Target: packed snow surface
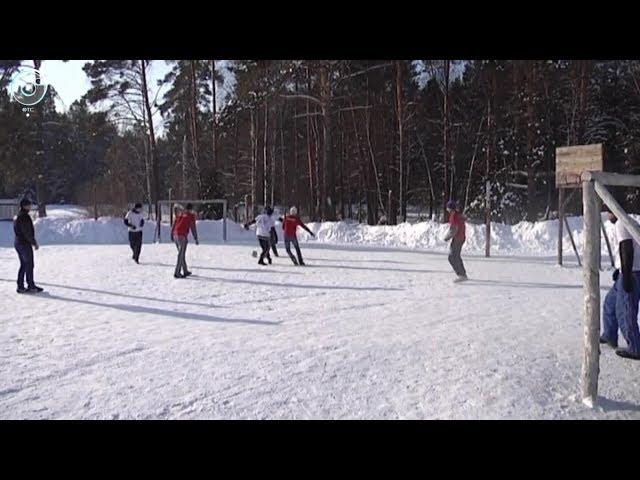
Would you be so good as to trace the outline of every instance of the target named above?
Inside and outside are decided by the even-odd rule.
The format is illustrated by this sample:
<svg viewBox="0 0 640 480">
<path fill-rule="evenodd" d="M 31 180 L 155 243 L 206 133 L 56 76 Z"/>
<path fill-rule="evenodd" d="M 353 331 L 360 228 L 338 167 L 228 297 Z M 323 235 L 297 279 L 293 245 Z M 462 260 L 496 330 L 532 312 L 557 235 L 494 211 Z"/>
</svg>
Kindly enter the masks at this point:
<svg viewBox="0 0 640 480">
<path fill-rule="evenodd" d="M 470 227 L 463 255 L 471 281 L 456 285 L 440 237 L 445 227 L 435 224 L 366 227 L 344 224 L 310 224 L 320 239 L 301 242 L 307 267 L 294 267 L 279 244 L 280 257 L 269 267 L 259 267 L 250 252 L 257 249 L 253 234 L 229 223 L 230 243 L 189 244 L 187 262 L 194 275 L 187 279 L 173 279 L 176 249 L 169 243 L 143 245 L 140 266 L 133 263 L 121 219 L 88 220 L 54 215 L 36 222 L 36 234 L 43 246 L 36 253 L 36 280 L 47 292 L 31 296 L 15 294 L 16 255 L 9 242 L 10 223 L 1 224 L 0 277 L 0 418 L 198 419 L 211 418 L 251 419 L 542 418 L 631 418 L 640 419 L 640 362 L 621 359 L 608 347 L 602 348 L 598 406 L 591 410 L 577 398 L 582 349 L 582 273 L 568 251 L 564 268 L 556 267 L 553 225 L 494 226 L 495 256 L 483 258 L 482 227 Z M 215 222 L 199 222 L 202 239 L 222 228 Z M 601 276 L 602 298 L 611 283 L 610 270 Z"/>
</svg>

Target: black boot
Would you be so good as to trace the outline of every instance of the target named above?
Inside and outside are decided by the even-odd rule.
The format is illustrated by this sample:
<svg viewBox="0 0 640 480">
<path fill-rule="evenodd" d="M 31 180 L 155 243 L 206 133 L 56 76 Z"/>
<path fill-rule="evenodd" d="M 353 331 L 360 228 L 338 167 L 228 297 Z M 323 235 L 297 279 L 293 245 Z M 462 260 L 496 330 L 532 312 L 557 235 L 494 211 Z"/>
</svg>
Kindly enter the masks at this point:
<svg viewBox="0 0 640 480">
<path fill-rule="evenodd" d="M 640 360 L 640 355 L 636 355 L 626 349 L 624 349 L 620 348 L 616 350 L 616 354 L 621 357 L 629 359 L 638 360 Z"/>
<path fill-rule="evenodd" d="M 30 286 L 27 290 L 27 293 L 39 293 L 43 291 L 43 288 L 33 285 L 34 286 Z"/>
<path fill-rule="evenodd" d="M 18 286 L 16 291 L 18 292 L 16 293 L 22 294 L 27 292 L 27 289 L 22 286 Z"/>
<path fill-rule="evenodd" d="M 615 349 L 619 346 L 618 345 L 617 341 L 612 341 L 602 336 L 599 338 L 600 344 L 607 344 L 611 347 Z"/>
</svg>

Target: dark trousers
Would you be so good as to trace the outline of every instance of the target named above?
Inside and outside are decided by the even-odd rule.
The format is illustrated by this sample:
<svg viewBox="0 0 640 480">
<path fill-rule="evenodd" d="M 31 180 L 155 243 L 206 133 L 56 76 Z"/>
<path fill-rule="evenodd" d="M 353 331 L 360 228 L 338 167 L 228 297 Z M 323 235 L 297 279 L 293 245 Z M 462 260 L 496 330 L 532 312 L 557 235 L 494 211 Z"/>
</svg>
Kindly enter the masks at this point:
<svg viewBox="0 0 640 480">
<path fill-rule="evenodd" d="M 139 260 L 142 244 L 142 231 L 138 232 L 129 232 L 129 243 L 133 253 L 133 259 L 137 261 Z"/>
<path fill-rule="evenodd" d="M 27 286 L 32 287 L 35 285 L 33 276 L 34 272 L 34 259 L 32 246 L 29 244 L 16 243 L 14 246 L 18 254 L 20 265 L 18 273 L 17 282 L 18 287 L 24 287 L 24 279 L 26 274 Z"/>
<path fill-rule="evenodd" d="M 188 269 L 186 262 L 186 253 L 188 242 L 188 238 L 185 236 L 176 236 L 175 239 L 175 244 L 178 251 L 177 261 L 174 273 L 175 277 L 181 274 L 186 276 Z"/>
<path fill-rule="evenodd" d="M 296 236 L 290 237 L 285 237 L 285 248 L 287 253 L 295 265 L 304 263 L 302 257 L 297 237 Z M 291 251 L 291 244 L 293 244 L 296 250 L 297 255 L 298 259 L 295 258 Z"/>
<path fill-rule="evenodd" d="M 279 256 L 278 253 L 276 245 L 276 243 L 271 243 L 271 248 L 275 256 L 277 257 Z"/>
<path fill-rule="evenodd" d="M 259 262 L 264 262 L 265 258 L 269 260 L 270 262 L 271 258 L 269 252 L 269 250 L 271 246 L 271 242 L 270 238 L 266 237 L 258 237 L 259 244 L 262 250 L 261 254 L 260 255 Z"/>
<path fill-rule="evenodd" d="M 466 272 L 461 256 L 461 251 L 465 240 L 460 240 L 455 238 L 451 241 L 448 259 L 456 275 L 461 276 L 466 276 Z"/>
</svg>

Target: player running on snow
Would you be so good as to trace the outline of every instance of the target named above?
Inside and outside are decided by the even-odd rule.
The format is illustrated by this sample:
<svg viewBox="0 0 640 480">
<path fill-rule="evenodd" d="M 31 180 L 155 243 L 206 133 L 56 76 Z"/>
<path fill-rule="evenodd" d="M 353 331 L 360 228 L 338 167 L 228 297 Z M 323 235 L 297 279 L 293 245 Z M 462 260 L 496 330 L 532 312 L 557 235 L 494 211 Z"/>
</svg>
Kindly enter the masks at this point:
<svg viewBox="0 0 640 480">
<path fill-rule="evenodd" d="M 613 213 L 609 211 L 609 220 L 614 223 L 619 250 L 615 260 L 616 268 L 613 274 L 614 284 L 605 297 L 603 308 L 603 332 L 600 338 L 600 343 L 605 343 L 616 349 L 616 354 L 624 358 L 640 360 L 640 332 L 638 324 L 638 311 L 640 299 L 640 245 L 632 238 L 627 229 L 616 217 Z M 628 346 L 627 349 L 618 348 L 618 330 L 619 328 Z"/>
<path fill-rule="evenodd" d="M 174 273 L 174 278 L 185 278 L 193 273 L 188 270 L 186 260 L 186 251 L 188 243 L 188 236 L 190 231 L 193 235 L 196 245 L 199 245 L 198 235 L 196 225 L 196 217 L 193 211 L 193 204 L 187 203 L 185 212 L 180 209 L 176 209 L 177 213 L 171 233 L 171 238 L 175 243 L 178 250 L 177 264 Z"/>
<path fill-rule="evenodd" d="M 456 200 L 449 200 L 446 205 L 447 212 L 449 213 L 449 230 L 443 241 L 451 241 L 448 259 L 457 277 L 454 281 L 456 283 L 468 280 L 466 272 L 461 256 L 461 250 L 466 239 L 465 234 L 465 217 L 459 212 Z"/>
<path fill-rule="evenodd" d="M 259 258 L 258 264 L 265 265 L 264 261 L 265 257 L 271 265 L 272 261 L 269 251 L 271 247 L 271 232 L 275 225 L 275 221 L 272 216 L 273 214 L 273 208 L 269 206 L 266 206 L 263 214 L 259 215 L 252 221 L 244 225 L 244 228 L 248 230 L 250 225 L 256 224 L 256 235 L 262 251 Z"/>
<path fill-rule="evenodd" d="M 27 199 L 20 200 L 20 210 L 14 221 L 13 227 L 15 236 L 14 245 L 19 257 L 20 265 L 17 280 L 17 293 L 38 293 L 43 291 L 43 289 L 35 285 L 33 277 L 34 267 L 34 260 L 33 249 L 38 250 L 39 246 L 35 239 L 33 223 L 29 214 L 32 205 L 31 201 Z M 26 274 L 27 288 L 24 287 L 24 280 Z"/>
<path fill-rule="evenodd" d="M 308 232 L 313 238 L 315 235 L 301 220 L 298 216 L 297 208 L 294 206 L 290 208 L 289 216 L 285 214 L 284 218 L 279 219 L 283 224 L 285 247 L 286 251 L 294 264 L 304 266 L 305 264 L 302 257 L 297 236 L 297 227 L 299 226 Z M 296 259 L 292 253 L 290 247 L 293 242 L 298 258 Z"/>
<path fill-rule="evenodd" d="M 143 234 L 142 229 L 144 225 L 144 219 L 141 212 L 142 207 L 142 203 L 136 203 L 134 207 L 129 211 L 127 213 L 124 218 L 124 223 L 128 228 L 129 232 L 128 234 L 130 247 L 133 253 L 132 259 L 138 264 L 142 245 L 142 236 Z"/>
</svg>

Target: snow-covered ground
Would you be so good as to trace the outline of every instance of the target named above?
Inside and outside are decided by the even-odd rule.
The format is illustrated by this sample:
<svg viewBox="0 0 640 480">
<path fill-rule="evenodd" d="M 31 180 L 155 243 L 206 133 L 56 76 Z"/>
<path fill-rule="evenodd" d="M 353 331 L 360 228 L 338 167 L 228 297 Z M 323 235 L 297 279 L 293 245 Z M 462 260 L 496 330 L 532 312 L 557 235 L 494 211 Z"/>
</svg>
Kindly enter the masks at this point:
<svg viewBox="0 0 640 480">
<path fill-rule="evenodd" d="M 600 382 L 601 408 L 592 411 L 575 400 L 581 357 L 582 272 L 576 267 L 557 268 L 552 257 L 466 257 L 471 282 L 454 286 L 445 254 L 362 246 L 344 247 L 309 243 L 303 246 L 309 268 L 296 268 L 281 256 L 272 267 L 258 268 L 248 245 L 190 245 L 187 261 L 195 276 L 181 281 L 171 277 L 176 248 L 168 244 L 143 246 L 141 265 L 133 264 L 127 245 L 44 245 L 36 254 L 36 279 L 48 292 L 35 297 L 14 294 L 16 262 L 12 248 L 0 248 L 0 366 L 0 418 L 636 418 L 640 418 L 640 364 L 618 358 L 610 348 L 603 348 Z M 609 283 L 609 272 L 602 273 L 603 290 Z"/>
<path fill-rule="evenodd" d="M 36 281 L 48 291 L 35 297 L 15 294 L 16 255 L 12 247 L 11 222 L 0 222 L 0 418 L 640 418 L 640 364 L 618 358 L 610 348 L 602 348 L 599 409 L 591 410 L 576 400 L 582 348 L 582 277 L 567 243 L 565 269 L 555 266 L 555 222 L 493 227 L 493 258 L 484 259 L 483 226 L 468 226 L 468 241 L 463 254 L 472 281 L 454 286 L 446 255 L 446 245 L 439 241 L 446 227 L 436 223 L 373 227 L 342 223 L 311 224 L 319 240 L 307 242 L 306 234 L 300 235 L 308 268 L 297 268 L 281 255 L 271 267 L 258 267 L 250 251 L 256 250 L 254 233 L 229 222 L 229 244 L 221 246 L 221 222 L 199 222 L 202 245 L 189 247 L 188 263 L 195 276 L 180 281 L 172 277 L 176 253 L 172 244 L 144 244 L 140 265 L 133 264 L 121 219 L 86 219 L 80 208 L 48 207 L 49 217 L 36 221 L 36 234 L 43 247 L 36 253 Z M 569 220 L 580 250 L 582 222 L 578 217 Z M 611 282 L 609 270 L 601 278 L 603 296 Z M 153 239 L 152 221 L 144 229 L 147 243 Z"/>
</svg>

